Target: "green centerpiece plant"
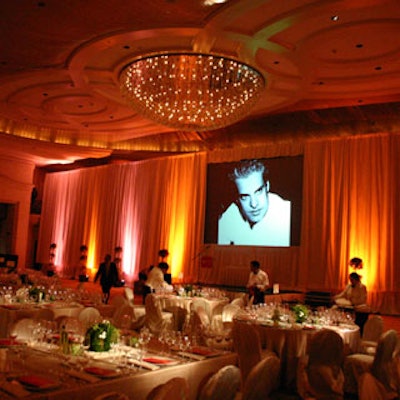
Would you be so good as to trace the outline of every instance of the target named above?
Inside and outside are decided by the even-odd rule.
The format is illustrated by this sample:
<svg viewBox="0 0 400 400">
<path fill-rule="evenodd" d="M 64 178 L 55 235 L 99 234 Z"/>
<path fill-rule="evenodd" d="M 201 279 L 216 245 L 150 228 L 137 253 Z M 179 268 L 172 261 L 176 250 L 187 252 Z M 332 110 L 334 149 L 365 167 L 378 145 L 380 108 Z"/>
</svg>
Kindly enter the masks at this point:
<svg viewBox="0 0 400 400">
<path fill-rule="evenodd" d="M 109 351 L 113 343 L 118 343 L 119 337 L 119 330 L 113 325 L 108 321 L 102 321 L 91 326 L 87 331 L 85 337 L 85 343 L 89 346 L 88 351 L 101 352 Z"/>
<path fill-rule="evenodd" d="M 292 308 L 295 318 L 295 322 L 298 323 L 304 323 L 307 319 L 309 315 L 310 310 L 309 309 L 306 305 L 302 304 L 297 304 L 292 307 Z"/>
</svg>

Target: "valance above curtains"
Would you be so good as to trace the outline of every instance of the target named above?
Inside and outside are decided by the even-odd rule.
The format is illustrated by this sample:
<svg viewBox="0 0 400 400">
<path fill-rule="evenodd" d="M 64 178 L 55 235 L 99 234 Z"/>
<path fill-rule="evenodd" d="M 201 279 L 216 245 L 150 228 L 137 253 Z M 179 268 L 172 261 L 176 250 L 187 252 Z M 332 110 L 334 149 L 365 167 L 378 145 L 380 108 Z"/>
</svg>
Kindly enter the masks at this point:
<svg viewBox="0 0 400 400">
<path fill-rule="evenodd" d="M 375 309 L 384 312 L 399 312 L 400 274 L 396 264 L 399 257 L 400 212 L 399 173 L 400 135 L 382 133 L 346 138 L 318 140 L 252 147 L 215 152 L 164 158 L 139 162 L 104 166 L 47 175 L 43 200 L 38 253 L 40 262 L 47 260 L 49 243 L 57 243 L 57 264 L 62 267 L 64 275 L 72 276 L 78 262 L 80 244 L 86 244 L 89 248 L 88 266 L 96 270 L 105 253 L 112 253 L 115 246 L 123 247 L 123 269 L 128 280 L 136 279 L 139 271 L 158 262 L 157 253 L 160 248 L 168 248 L 172 275 L 175 280 L 241 286 L 246 284 L 250 260 L 257 258 L 282 289 L 322 290 L 336 292 L 347 283 L 349 257 L 362 257 L 365 267 L 360 272 L 369 292 L 369 300 Z M 286 249 L 204 245 L 203 238 L 207 163 L 261 157 L 271 157 L 304 154 L 303 202 L 301 246 Z M 209 257 L 207 265 L 202 264 L 203 257 Z"/>
</svg>

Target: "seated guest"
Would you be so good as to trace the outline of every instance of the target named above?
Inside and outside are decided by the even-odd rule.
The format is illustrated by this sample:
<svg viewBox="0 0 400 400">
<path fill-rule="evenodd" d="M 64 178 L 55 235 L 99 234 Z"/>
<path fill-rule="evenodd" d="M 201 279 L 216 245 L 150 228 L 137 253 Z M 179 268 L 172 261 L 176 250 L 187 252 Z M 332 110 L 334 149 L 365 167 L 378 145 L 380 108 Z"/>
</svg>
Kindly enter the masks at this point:
<svg viewBox="0 0 400 400">
<path fill-rule="evenodd" d="M 264 295 L 265 291 L 269 285 L 269 279 L 268 274 L 264 271 L 260 269 L 260 264 L 257 260 L 250 261 L 250 268 L 251 270 L 248 281 L 247 286 L 246 286 L 248 290 L 250 299 L 253 296 L 253 304 L 264 303 Z"/>
<path fill-rule="evenodd" d="M 143 297 L 143 303 L 144 305 L 146 295 L 161 289 L 172 291 L 172 286 L 168 284 L 165 280 L 164 274 L 166 274 L 168 270 L 168 264 L 165 262 L 160 262 L 158 265 L 150 269 L 145 283 Z"/>
</svg>

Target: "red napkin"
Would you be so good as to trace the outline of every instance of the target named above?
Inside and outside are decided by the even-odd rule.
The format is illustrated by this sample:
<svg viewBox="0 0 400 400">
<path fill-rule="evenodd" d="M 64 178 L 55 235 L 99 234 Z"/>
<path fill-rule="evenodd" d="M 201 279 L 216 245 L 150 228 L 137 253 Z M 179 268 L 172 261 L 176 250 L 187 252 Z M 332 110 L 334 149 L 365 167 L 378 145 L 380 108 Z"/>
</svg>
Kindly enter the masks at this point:
<svg viewBox="0 0 400 400">
<path fill-rule="evenodd" d="M 15 339 L 9 338 L 0 338 L 0 346 L 7 346 L 20 345 L 23 343 Z"/>
<path fill-rule="evenodd" d="M 110 376 L 115 374 L 115 371 L 110 369 L 106 369 L 97 367 L 86 367 L 84 370 L 89 373 L 100 376 Z"/>
<path fill-rule="evenodd" d="M 54 385 L 56 383 L 55 382 L 44 377 L 39 376 L 35 375 L 27 375 L 18 377 L 20 383 L 34 387 L 41 388 Z"/>
<path fill-rule="evenodd" d="M 205 355 L 204 356 L 213 354 L 213 351 L 209 349 L 200 347 L 193 347 L 190 352 L 193 354 L 201 355 Z"/>
<path fill-rule="evenodd" d="M 143 361 L 155 364 L 167 364 L 171 363 L 171 360 L 166 359 L 152 358 L 144 358 Z"/>
</svg>

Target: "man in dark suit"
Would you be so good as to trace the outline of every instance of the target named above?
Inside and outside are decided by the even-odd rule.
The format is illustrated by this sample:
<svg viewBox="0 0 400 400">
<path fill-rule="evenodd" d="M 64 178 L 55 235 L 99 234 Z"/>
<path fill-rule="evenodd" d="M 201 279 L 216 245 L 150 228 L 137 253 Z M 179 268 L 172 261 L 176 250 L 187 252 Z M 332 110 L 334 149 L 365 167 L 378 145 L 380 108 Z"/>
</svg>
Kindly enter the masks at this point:
<svg viewBox="0 0 400 400">
<path fill-rule="evenodd" d="M 112 287 L 117 283 L 118 279 L 118 271 L 115 263 L 111 261 L 111 254 L 106 254 L 104 261 L 100 265 L 98 270 L 95 276 L 94 280 L 95 284 L 100 277 L 100 284 L 102 288 L 103 296 L 103 303 L 107 304 L 110 297 L 110 292 Z"/>
</svg>

